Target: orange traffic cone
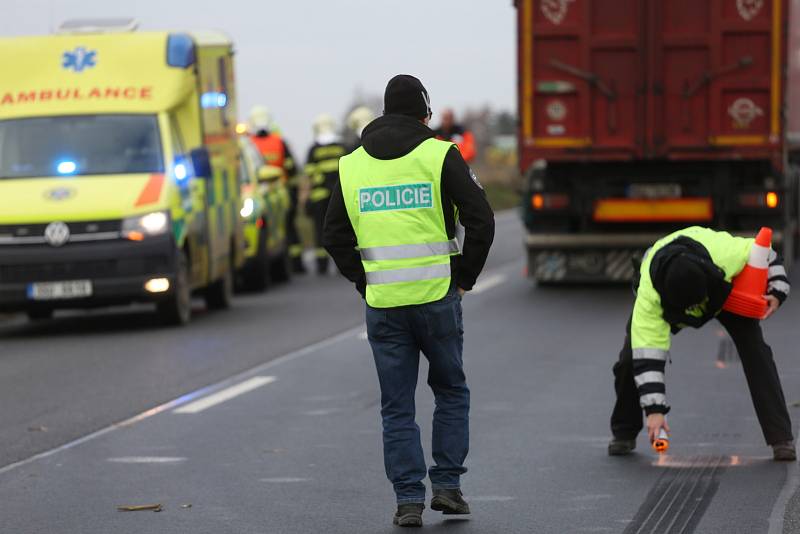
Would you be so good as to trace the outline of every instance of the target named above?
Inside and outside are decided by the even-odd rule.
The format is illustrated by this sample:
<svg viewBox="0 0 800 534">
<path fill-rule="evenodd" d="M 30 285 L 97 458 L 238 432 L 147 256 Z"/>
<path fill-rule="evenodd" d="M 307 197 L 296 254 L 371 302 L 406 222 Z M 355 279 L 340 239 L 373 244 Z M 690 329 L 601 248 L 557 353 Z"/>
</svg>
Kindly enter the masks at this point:
<svg viewBox="0 0 800 534">
<path fill-rule="evenodd" d="M 758 234 L 750 252 L 747 264 L 741 272 L 733 280 L 733 288 L 728 298 L 724 304 L 723 309 L 735 314 L 756 319 L 762 319 L 766 313 L 768 305 L 763 296 L 767 290 L 769 261 L 769 256 L 771 248 L 772 232 L 770 228 L 762 227 Z"/>
</svg>

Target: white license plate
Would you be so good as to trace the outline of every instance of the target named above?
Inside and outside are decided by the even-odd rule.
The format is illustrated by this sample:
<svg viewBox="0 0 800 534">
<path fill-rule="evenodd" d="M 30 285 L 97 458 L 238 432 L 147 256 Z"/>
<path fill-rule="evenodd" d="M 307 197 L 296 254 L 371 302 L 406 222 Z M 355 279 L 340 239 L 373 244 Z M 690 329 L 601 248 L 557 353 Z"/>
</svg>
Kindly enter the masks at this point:
<svg viewBox="0 0 800 534">
<path fill-rule="evenodd" d="M 628 198 L 649 199 L 680 198 L 682 193 L 681 185 L 677 183 L 655 183 L 651 184 L 630 184 L 628 188 Z"/>
<path fill-rule="evenodd" d="M 46 282 L 29 284 L 27 291 L 28 298 L 32 300 L 51 300 L 83 298 L 92 296 L 93 290 L 92 284 L 90 280 L 76 280 L 74 281 Z"/>
</svg>

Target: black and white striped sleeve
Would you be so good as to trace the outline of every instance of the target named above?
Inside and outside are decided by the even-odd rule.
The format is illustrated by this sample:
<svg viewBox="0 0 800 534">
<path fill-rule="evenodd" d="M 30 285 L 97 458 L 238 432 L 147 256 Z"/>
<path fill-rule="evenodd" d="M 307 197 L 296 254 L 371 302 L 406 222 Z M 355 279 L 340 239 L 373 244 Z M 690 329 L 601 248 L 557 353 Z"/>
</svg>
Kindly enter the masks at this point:
<svg viewBox="0 0 800 534">
<path fill-rule="evenodd" d="M 769 257 L 768 285 L 767 293 L 774 296 L 779 300 L 781 304 L 786 300 L 790 292 L 790 283 L 785 268 L 783 264 L 782 257 L 771 249 Z"/>
</svg>

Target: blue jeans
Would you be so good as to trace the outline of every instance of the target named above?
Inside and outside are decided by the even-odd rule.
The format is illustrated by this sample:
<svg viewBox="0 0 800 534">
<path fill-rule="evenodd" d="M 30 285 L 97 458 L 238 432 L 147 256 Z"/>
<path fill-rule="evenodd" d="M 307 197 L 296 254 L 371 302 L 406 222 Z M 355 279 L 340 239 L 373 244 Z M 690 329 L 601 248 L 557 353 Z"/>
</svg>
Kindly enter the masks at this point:
<svg viewBox="0 0 800 534">
<path fill-rule="evenodd" d="M 467 387 L 462 363 L 463 329 L 461 298 L 453 289 L 442 300 L 423 305 L 383 309 L 367 307 L 366 314 L 367 330 L 380 382 L 383 428 L 384 459 L 387 476 L 392 483 L 399 503 L 421 503 L 425 501 L 425 487 L 422 481 L 426 475 L 426 464 L 420 439 L 420 430 L 415 421 L 415 393 L 417 382 L 420 351 L 429 361 L 428 383 L 436 397 L 433 421 L 432 454 L 435 464 L 428 472 L 433 489 L 454 489 L 460 487 L 460 476 L 468 470 L 463 465 L 469 448 L 469 391 Z"/>
</svg>

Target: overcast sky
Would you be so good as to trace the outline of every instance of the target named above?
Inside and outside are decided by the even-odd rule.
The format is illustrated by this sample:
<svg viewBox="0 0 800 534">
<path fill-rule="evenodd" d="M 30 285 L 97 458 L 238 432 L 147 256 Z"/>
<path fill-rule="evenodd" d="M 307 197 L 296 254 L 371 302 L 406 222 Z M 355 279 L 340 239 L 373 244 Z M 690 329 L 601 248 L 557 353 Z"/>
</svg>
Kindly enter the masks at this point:
<svg viewBox="0 0 800 534">
<path fill-rule="evenodd" d="M 317 114 L 328 111 L 340 120 L 358 88 L 364 93 L 382 95 L 386 83 L 393 74 L 406 73 L 418 76 L 430 92 L 434 113 L 449 105 L 458 110 L 488 104 L 500 109 L 515 110 L 515 14 L 511 0 L 219 0 L 213 2 L 194 0 L 140 0 L 122 3 L 113 0 L 0 0 L 4 11 L 0 21 L 0 36 L 47 33 L 62 20 L 73 18 L 120 16 L 135 17 L 141 22 L 140 29 L 220 29 L 229 35 L 236 45 L 239 115 L 243 120 L 252 104 L 268 105 L 295 151 L 304 154 L 311 140 L 310 124 Z"/>
</svg>

